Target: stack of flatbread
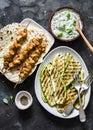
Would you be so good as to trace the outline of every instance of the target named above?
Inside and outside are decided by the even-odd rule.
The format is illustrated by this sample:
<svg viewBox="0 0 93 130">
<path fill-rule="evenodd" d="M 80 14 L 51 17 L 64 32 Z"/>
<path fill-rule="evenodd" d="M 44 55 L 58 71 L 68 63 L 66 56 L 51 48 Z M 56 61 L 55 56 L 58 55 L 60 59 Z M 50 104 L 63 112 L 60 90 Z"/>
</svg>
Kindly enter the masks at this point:
<svg viewBox="0 0 93 130">
<path fill-rule="evenodd" d="M 17 36 L 17 33 L 23 29 L 26 28 L 26 25 L 24 25 L 20 23 L 13 23 L 11 24 L 10 24 L 6 26 L 0 30 L 0 72 L 3 73 L 4 65 L 4 55 L 5 55 L 9 52 L 9 48 L 13 43 Z M 47 34 L 41 29 L 37 28 L 30 28 L 28 29 L 27 30 L 27 35 L 26 40 L 23 41 L 21 48 L 22 50 L 31 40 L 32 39 L 38 37 L 42 37 L 43 41 L 47 46 L 46 45 L 46 50 L 44 54 L 41 55 L 43 56 L 41 56 L 36 64 L 30 74 L 33 72 L 37 64 L 41 62 L 41 60 L 46 53 L 48 49 L 49 50 L 50 43 L 49 42 L 49 38 Z M 7 70 L 4 74 L 6 78 L 7 78 L 11 81 L 15 83 L 20 83 L 24 81 L 24 80 L 19 77 L 20 69 L 19 67 L 16 67 L 10 70 Z"/>
</svg>

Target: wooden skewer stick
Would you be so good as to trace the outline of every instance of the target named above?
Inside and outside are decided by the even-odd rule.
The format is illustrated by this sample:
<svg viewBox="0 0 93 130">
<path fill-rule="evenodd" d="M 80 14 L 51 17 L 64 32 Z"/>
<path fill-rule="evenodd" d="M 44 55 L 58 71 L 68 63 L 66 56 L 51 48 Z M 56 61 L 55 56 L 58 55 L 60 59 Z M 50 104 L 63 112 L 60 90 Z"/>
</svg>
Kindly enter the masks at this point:
<svg viewBox="0 0 93 130">
<path fill-rule="evenodd" d="M 80 26 L 79 22 L 77 26 L 76 24 L 76 29 L 82 37 L 86 45 L 87 45 L 91 52 L 93 52 L 93 47 L 89 42 L 85 36 L 80 28 Z"/>
<path fill-rule="evenodd" d="M 31 22 L 32 21 L 29 21 L 26 26 L 26 29 L 28 27 Z"/>
<path fill-rule="evenodd" d="M 16 88 L 18 84 L 17 82 L 14 86 L 14 88 Z"/>
</svg>

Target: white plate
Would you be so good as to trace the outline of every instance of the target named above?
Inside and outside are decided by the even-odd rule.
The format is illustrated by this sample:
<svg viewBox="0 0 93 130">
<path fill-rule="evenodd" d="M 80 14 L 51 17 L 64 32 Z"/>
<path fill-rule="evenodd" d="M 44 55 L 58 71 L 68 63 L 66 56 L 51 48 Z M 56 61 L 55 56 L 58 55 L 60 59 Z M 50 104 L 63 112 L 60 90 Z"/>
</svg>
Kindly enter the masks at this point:
<svg viewBox="0 0 93 130">
<path fill-rule="evenodd" d="M 47 39 L 47 44 L 45 54 L 44 52 L 40 58 L 39 58 L 38 62 L 37 62 L 29 75 L 31 75 L 36 69 L 37 65 L 43 62 L 43 58 L 48 52 L 54 43 L 54 39 L 52 35 L 46 30 L 41 26 L 31 19 L 27 18 L 25 19 L 20 23 L 24 25 L 28 25 L 27 27 L 29 31 L 30 29 L 30 31 L 33 30 L 35 31 L 35 33 L 34 37 L 36 37 L 36 36 L 41 34 L 42 36 L 43 34 L 43 39 L 44 37 L 46 41 Z M 3 55 L 4 54 L 2 51 L 1 56 L 0 62 L 1 60 L 0 65 L 0 72 L 3 74 L 4 73 L 5 77 L 12 82 L 17 83 L 19 84 L 23 82 L 25 80 L 22 80 L 19 76 L 19 72 L 14 70 L 13 71 L 9 70 L 9 72 L 5 73 L 1 70 L 4 70 L 2 69 L 3 67 L 3 59 L 2 61 Z M 28 24 L 29 22 L 29 25 Z M 36 33 L 37 32 L 39 33 Z"/>
<path fill-rule="evenodd" d="M 46 103 L 44 103 L 43 99 L 42 101 L 41 93 L 40 78 L 39 79 L 40 70 L 42 67 L 43 66 L 47 65 L 47 63 L 51 62 L 54 57 L 55 54 L 60 54 L 58 53 L 63 54 L 67 52 L 68 52 L 73 55 L 75 59 L 79 61 L 81 64 L 85 74 L 85 79 L 88 75 L 88 70 L 83 60 L 79 54 L 77 52 L 70 48 L 65 46 L 61 46 L 63 47 L 58 47 L 51 51 L 45 58 L 43 63 L 39 66 L 35 79 L 35 90 L 36 96 L 41 105 L 49 112 L 54 115 L 58 117 L 67 119 L 72 118 L 73 118 L 79 115 L 79 111 L 75 109 L 73 111 L 69 116 L 65 117 L 64 117 L 62 113 L 59 113 L 55 107 L 51 107 Z M 85 98 L 85 102 L 84 109 L 86 108 L 88 104 L 90 99 L 91 87 L 90 87 L 87 92 Z"/>
</svg>

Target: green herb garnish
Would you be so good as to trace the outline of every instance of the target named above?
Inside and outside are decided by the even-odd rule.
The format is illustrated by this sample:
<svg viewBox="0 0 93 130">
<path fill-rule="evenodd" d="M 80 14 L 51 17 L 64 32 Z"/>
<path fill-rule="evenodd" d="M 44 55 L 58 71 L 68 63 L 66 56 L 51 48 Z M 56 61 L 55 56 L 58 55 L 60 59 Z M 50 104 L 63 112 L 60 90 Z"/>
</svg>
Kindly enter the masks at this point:
<svg viewBox="0 0 93 130">
<path fill-rule="evenodd" d="M 3 101 L 4 103 L 8 105 L 9 104 L 8 99 L 4 98 Z"/>
<path fill-rule="evenodd" d="M 72 29 L 68 29 L 67 32 L 69 34 L 73 33 L 72 32 Z"/>
<path fill-rule="evenodd" d="M 61 31 L 65 31 L 65 25 L 60 25 L 56 27 L 58 28 L 57 29 Z"/>
<path fill-rule="evenodd" d="M 69 21 L 71 15 L 69 14 L 71 13 L 67 13 L 66 16 Z"/>
<path fill-rule="evenodd" d="M 10 97 L 11 101 L 13 98 L 13 96 L 11 94 Z"/>
<path fill-rule="evenodd" d="M 73 21 L 73 26 L 76 26 L 76 20 Z"/>
<path fill-rule="evenodd" d="M 7 98 L 3 98 L 3 103 L 8 105 L 10 102 L 11 104 L 11 102 L 13 98 L 13 96 L 11 94 L 8 98 L 7 100 Z"/>
<path fill-rule="evenodd" d="M 56 36 L 61 37 L 64 35 L 61 33 L 60 33 Z"/>
</svg>

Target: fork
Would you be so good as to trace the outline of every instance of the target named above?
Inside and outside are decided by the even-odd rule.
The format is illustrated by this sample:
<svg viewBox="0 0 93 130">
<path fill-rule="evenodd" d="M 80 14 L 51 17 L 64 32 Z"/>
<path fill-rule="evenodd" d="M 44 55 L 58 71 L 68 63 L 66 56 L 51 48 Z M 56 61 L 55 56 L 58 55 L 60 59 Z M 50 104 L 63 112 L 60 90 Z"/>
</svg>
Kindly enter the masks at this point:
<svg viewBox="0 0 93 130">
<path fill-rule="evenodd" d="M 81 94 L 84 90 L 85 92 L 90 86 L 93 81 L 93 72 L 89 74 L 84 81 L 84 85 L 83 83 L 80 91 Z M 70 114 L 72 111 L 74 107 L 75 106 L 73 106 L 76 101 L 78 97 L 78 95 L 71 104 L 67 106 L 67 107 L 63 113 L 63 116 L 66 116 L 70 115 Z"/>
<path fill-rule="evenodd" d="M 78 83 L 75 83 L 75 89 L 77 90 L 78 94 L 80 107 L 79 110 L 79 118 L 81 122 L 85 122 L 86 120 L 86 115 L 84 110 L 82 106 L 81 100 L 80 91 L 81 86 L 80 83 L 76 82 Z"/>
</svg>

